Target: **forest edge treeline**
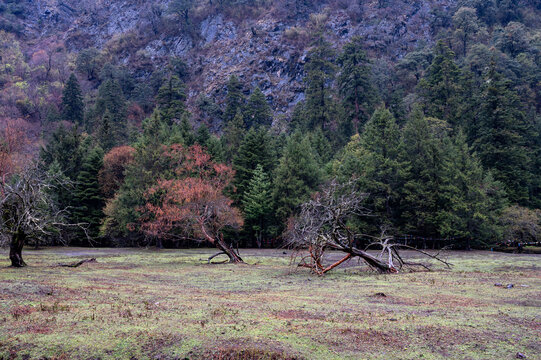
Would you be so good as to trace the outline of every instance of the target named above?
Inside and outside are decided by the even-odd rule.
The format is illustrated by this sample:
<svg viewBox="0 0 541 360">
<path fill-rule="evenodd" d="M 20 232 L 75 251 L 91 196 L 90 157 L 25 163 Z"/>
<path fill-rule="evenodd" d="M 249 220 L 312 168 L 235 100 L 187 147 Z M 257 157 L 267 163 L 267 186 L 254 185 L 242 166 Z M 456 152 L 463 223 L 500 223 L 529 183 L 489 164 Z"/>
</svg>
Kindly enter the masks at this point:
<svg viewBox="0 0 541 360">
<path fill-rule="evenodd" d="M 228 245 L 237 241 L 242 246 L 261 246 L 267 239 L 280 237 L 288 221 L 320 186 L 335 178 L 344 183 L 355 177 L 358 190 L 368 194 L 365 205 L 373 216 L 352 220 L 349 226 L 363 233 L 379 234 L 382 228 L 391 234 L 453 239 L 456 248 L 483 247 L 505 240 L 531 241 L 539 238 L 541 159 L 539 82 L 541 78 L 538 28 L 526 28 L 518 18 L 493 20 L 474 3 L 458 8 L 449 27 L 433 47 L 424 47 L 405 56 L 385 79 L 363 49 L 363 38 L 354 38 L 338 51 L 327 41 L 324 27 L 311 35 L 311 45 L 304 69 L 305 99 L 296 106 L 284 130 L 258 86 L 250 88 L 234 75 L 229 79 L 224 109 L 205 93 L 198 99 L 197 119 L 186 107 L 186 67 L 181 59 L 172 58 L 168 67 L 145 83 L 136 83 L 127 69 L 102 61 L 99 49 L 81 50 L 71 67 L 66 63 L 61 71 L 34 65 L 37 59 L 26 60 L 11 33 L 0 33 L 6 50 L 2 58 L 4 99 L 17 98 L 29 88 L 29 80 L 42 84 L 42 103 L 32 103 L 29 98 L 17 99 L 3 121 L 0 152 L 0 172 L 2 176 L 3 214 L 7 211 L 6 189 L 25 177 L 18 174 L 29 166 L 36 146 L 27 141 L 33 130 L 32 115 L 38 105 L 47 108 L 45 142 L 40 149 L 36 167 L 46 181 L 52 209 L 61 212 L 61 224 L 87 224 L 83 227 L 59 227 L 27 241 L 81 245 L 139 246 L 144 245 L 172 246 L 206 238 Z M 212 134 L 204 120 L 208 116 L 222 119 L 222 130 Z M 81 84 L 98 86 L 96 96 L 89 99 Z M 11 215 L 2 217 L 4 236 L 14 223 Z M 172 2 L 171 15 L 187 18 L 188 13 L 175 11 L 176 2 Z M 42 57 L 67 62 L 44 52 Z M 65 71 L 74 70 L 68 78 Z"/>
</svg>

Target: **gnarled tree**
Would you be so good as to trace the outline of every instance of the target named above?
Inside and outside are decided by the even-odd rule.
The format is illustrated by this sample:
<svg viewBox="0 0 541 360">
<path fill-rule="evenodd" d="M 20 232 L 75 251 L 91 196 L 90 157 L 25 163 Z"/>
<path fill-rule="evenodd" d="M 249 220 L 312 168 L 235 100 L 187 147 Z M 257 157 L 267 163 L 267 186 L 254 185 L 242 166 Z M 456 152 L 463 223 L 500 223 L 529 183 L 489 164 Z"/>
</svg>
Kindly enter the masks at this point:
<svg viewBox="0 0 541 360">
<path fill-rule="evenodd" d="M 9 243 L 10 251 L 10 259 L 13 267 L 22 267 L 27 266 L 22 256 L 23 247 L 29 240 L 42 241 L 46 239 L 50 239 L 64 227 L 69 226 L 76 226 L 84 228 L 83 224 L 67 224 L 64 220 L 65 211 L 55 208 L 51 195 L 55 182 L 51 177 L 35 168 L 29 168 L 0 183 L 0 242 Z"/>
<path fill-rule="evenodd" d="M 341 184 L 334 180 L 322 188 L 320 192 L 314 194 L 311 200 L 303 204 L 299 216 L 290 219 L 285 235 L 288 246 L 301 252 L 307 251 L 308 255 L 302 257 L 299 266 L 307 267 L 317 274 L 322 275 L 343 263 L 353 258 L 358 257 L 362 259 L 371 267 L 382 273 L 395 273 L 401 270 L 403 266 L 419 266 L 427 268 L 426 264 L 408 262 L 403 259 L 398 250 L 405 247 L 422 253 L 427 256 L 449 265 L 438 256 L 403 245 L 394 243 L 392 237 L 381 236 L 377 238 L 367 235 L 357 233 L 349 224 L 357 217 L 371 216 L 370 211 L 362 206 L 368 195 L 360 192 L 354 187 L 355 181 Z M 338 261 L 328 266 L 323 265 L 326 250 L 336 250 L 344 252 L 345 256 Z M 376 247 L 381 251 L 378 257 L 367 252 L 366 249 Z M 364 250 L 360 249 L 357 244 L 367 244 Z"/>
<path fill-rule="evenodd" d="M 213 162 L 210 156 L 200 146 L 196 145 L 186 148 L 181 145 L 173 145 L 165 149 L 164 155 L 170 159 L 174 174 L 173 179 L 161 179 L 145 193 L 146 205 L 139 211 L 143 213 L 141 228 L 147 235 L 159 238 L 178 239 L 188 239 L 198 241 L 207 241 L 218 248 L 221 254 L 227 254 L 231 263 L 243 263 L 242 259 L 232 246 L 224 240 L 222 231 L 227 227 L 238 228 L 244 224 L 239 210 L 231 206 L 233 201 L 223 194 L 224 189 L 230 185 L 235 172 L 228 166 Z"/>
</svg>

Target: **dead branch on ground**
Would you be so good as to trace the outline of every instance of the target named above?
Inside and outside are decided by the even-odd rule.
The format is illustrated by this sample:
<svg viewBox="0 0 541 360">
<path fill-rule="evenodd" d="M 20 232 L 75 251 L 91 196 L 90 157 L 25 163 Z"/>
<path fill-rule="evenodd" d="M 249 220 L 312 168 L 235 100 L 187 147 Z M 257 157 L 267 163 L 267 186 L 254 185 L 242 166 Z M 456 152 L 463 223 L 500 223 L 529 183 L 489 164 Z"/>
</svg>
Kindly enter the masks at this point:
<svg viewBox="0 0 541 360">
<path fill-rule="evenodd" d="M 317 275 L 322 275 L 344 263 L 354 258 L 360 258 L 372 268 L 381 273 L 395 273 L 402 271 L 404 267 L 421 267 L 428 270 L 430 265 L 408 261 L 403 258 L 399 251 L 403 249 L 414 250 L 449 267 L 452 265 L 441 258 L 440 253 L 432 254 L 406 245 L 395 243 L 393 236 L 387 236 L 385 231 L 377 238 L 368 235 L 355 233 L 348 224 L 356 218 L 361 217 L 373 216 L 369 210 L 363 207 L 364 200 L 369 196 L 356 190 L 354 180 L 342 185 L 334 180 L 329 183 L 309 201 L 302 205 L 300 214 L 294 218 L 290 219 L 285 237 L 288 246 L 300 253 L 304 253 L 297 266 L 310 268 Z M 328 250 L 337 250 L 345 253 L 344 257 L 330 265 L 324 267 L 324 256 Z M 368 239 L 375 239 L 363 250 L 359 249 L 357 245 L 359 239 Z M 380 249 L 380 254 L 375 256 L 366 251 L 375 248 Z"/>
</svg>

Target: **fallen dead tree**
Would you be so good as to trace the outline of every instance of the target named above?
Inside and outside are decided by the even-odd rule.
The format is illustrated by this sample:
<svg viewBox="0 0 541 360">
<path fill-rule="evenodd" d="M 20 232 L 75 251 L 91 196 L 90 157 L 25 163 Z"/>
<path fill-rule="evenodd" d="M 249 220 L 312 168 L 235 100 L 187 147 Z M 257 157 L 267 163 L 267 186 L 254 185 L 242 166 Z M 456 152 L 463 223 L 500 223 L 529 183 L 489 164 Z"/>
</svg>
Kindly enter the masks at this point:
<svg viewBox="0 0 541 360">
<path fill-rule="evenodd" d="M 429 265 L 404 259 L 400 253 L 401 249 L 412 250 L 441 263 L 448 267 L 452 266 L 442 258 L 439 253 L 433 254 L 405 245 L 392 242 L 394 237 L 386 236 L 384 231 L 378 238 L 363 234 L 358 234 L 347 224 L 357 217 L 372 216 L 369 210 L 362 206 L 368 195 L 355 190 L 354 181 L 345 184 L 341 184 L 334 180 L 328 184 L 309 201 L 302 205 L 300 214 L 294 218 L 290 219 L 285 236 L 286 244 L 297 252 L 302 254 L 298 266 L 310 268 L 314 273 L 321 275 L 354 258 L 360 258 L 372 268 L 381 273 L 396 273 L 407 267 L 417 267 L 429 269 Z M 337 250 L 345 253 L 344 257 L 338 261 L 328 266 L 323 266 L 325 253 L 329 250 Z M 364 249 L 360 249 L 356 245 L 360 239 L 372 239 Z M 370 249 L 380 250 L 378 255 L 372 255 L 366 251 Z"/>
<path fill-rule="evenodd" d="M 86 263 L 94 263 L 98 261 L 94 258 L 90 258 L 92 259 L 85 259 L 78 262 L 71 263 L 69 264 L 64 264 L 60 263 L 56 266 L 61 267 L 68 267 L 75 268 L 80 266 Z"/>
</svg>

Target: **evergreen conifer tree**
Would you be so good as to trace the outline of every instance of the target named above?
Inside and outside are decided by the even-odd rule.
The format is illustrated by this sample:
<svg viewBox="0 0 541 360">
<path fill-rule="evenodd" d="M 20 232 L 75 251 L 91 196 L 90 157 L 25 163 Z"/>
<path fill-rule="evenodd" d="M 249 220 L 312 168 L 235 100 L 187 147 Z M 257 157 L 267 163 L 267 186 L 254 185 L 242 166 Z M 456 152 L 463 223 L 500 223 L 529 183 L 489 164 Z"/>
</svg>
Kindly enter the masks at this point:
<svg viewBox="0 0 541 360">
<path fill-rule="evenodd" d="M 206 125 L 202 124 L 197 130 L 195 140 L 199 145 L 206 147 L 208 142 L 210 139 L 211 135 Z"/>
<path fill-rule="evenodd" d="M 158 110 L 152 116 L 144 121 L 143 126 L 143 133 L 138 142 L 134 145 L 136 152 L 134 158 L 134 162 L 126 167 L 124 181 L 112 203 L 108 206 L 107 221 L 108 227 L 106 230 L 109 236 L 121 238 L 131 234 L 132 237 L 129 243 L 122 243 L 122 245 L 134 245 L 141 239 L 135 234 L 131 233 L 130 224 L 136 224 L 140 215 L 137 209 L 144 205 L 144 191 L 166 170 L 166 160 L 163 156 L 162 145 L 171 142 L 166 136 L 171 134 L 163 131 L 165 122 L 161 117 Z"/>
<path fill-rule="evenodd" d="M 353 124 L 355 134 L 359 131 L 360 125 L 367 121 L 373 112 L 374 108 L 378 101 L 378 96 L 371 80 L 371 70 L 369 60 L 361 46 L 361 41 L 359 37 L 355 37 L 348 43 L 344 46 L 342 54 L 337 58 L 340 65 L 340 74 L 338 78 L 338 84 L 340 95 L 342 96 L 347 115 L 351 120 Z"/>
<path fill-rule="evenodd" d="M 330 85 L 334 79 L 335 71 L 335 66 L 333 62 L 334 53 L 328 42 L 327 42 L 320 33 L 314 43 L 314 47 L 308 54 L 309 59 L 305 65 L 306 77 L 305 76 L 306 88 L 305 94 L 306 96 L 304 114 L 306 118 L 307 129 L 312 130 L 319 128 L 326 130 L 334 119 L 334 115 L 335 105 L 331 90 Z"/>
<path fill-rule="evenodd" d="M 243 195 L 248 189 L 250 180 L 253 178 L 254 172 L 257 166 L 260 165 L 266 173 L 271 173 L 275 166 L 275 157 L 271 139 L 267 131 L 263 128 L 259 129 L 252 128 L 247 133 L 241 143 L 237 153 L 233 161 L 233 167 L 236 172 L 233 184 L 237 188 L 237 193 L 232 197 L 240 202 Z"/>
<path fill-rule="evenodd" d="M 530 201 L 530 188 L 533 176 L 531 158 L 533 151 L 528 145 L 528 138 L 533 137 L 532 128 L 527 122 L 518 96 L 510 87 L 509 82 L 500 74 L 496 71 L 494 63 L 487 75 L 484 88 L 481 95 L 481 102 L 478 119 L 473 129 L 474 134 L 473 141 L 474 148 L 486 168 L 491 169 L 496 180 L 500 181 L 505 185 L 506 191 L 511 201 L 523 205 L 528 205 Z"/>
<path fill-rule="evenodd" d="M 333 172 L 340 180 L 346 181 L 356 176 L 361 191 L 368 193 L 367 206 L 379 216 L 367 221 L 374 227 L 370 230 L 377 233 L 381 225 L 395 225 L 399 205 L 400 173 L 401 166 L 398 156 L 400 140 L 400 133 L 394 117 L 386 108 L 379 108 L 374 113 L 370 120 L 366 123 L 362 135 L 356 135 L 346 146 L 339 156 L 333 163 Z"/>
<path fill-rule="evenodd" d="M 115 143 L 115 139 L 116 137 L 112 130 L 111 123 L 112 125 L 112 117 L 109 111 L 107 109 L 101 118 L 96 135 L 97 141 L 100 146 L 106 152 L 113 148 Z"/>
<path fill-rule="evenodd" d="M 271 221 L 273 208 L 272 191 L 271 183 L 269 178 L 262 166 L 258 164 L 253 172 L 253 176 L 248 185 L 247 190 L 243 195 L 242 202 L 243 212 L 246 220 L 245 229 L 255 234 L 256 242 L 259 248 L 261 247 L 263 237 L 268 234 L 268 227 Z"/>
<path fill-rule="evenodd" d="M 84 106 L 82 92 L 78 81 L 75 75 L 72 73 L 69 78 L 63 90 L 62 99 L 62 118 L 67 121 L 80 125 L 83 123 L 84 117 Z"/>
<path fill-rule="evenodd" d="M 246 125 L 249 128 L 253 126 L 262 126 L 269 127 L 272 123 L 272 112 L 265 96 L 258 87 L 253 91 L 247 103 L 245 119 Z"/>
<path fill-rule="evenodd" d="M 430 121 L 416 108 L 404 128 L 400 148 L 399 159 L 401 163 L 400 173 L 402 186 L 400 191 L 401 201 L 401 223 L 403 231 L 422 236 L 437 236 L 439 231 L 438 212 L 441 207 L 440 190 L 440 180 L 442 176 L 443 168 L 442 156 L 443 152 L 444 139 L 447 135 L 447 128 L 436 129 L 431 126 Z"/>
<path fill-rule="evenodd" d="M 77 127 L 67 129 L 61 124 L 58 129 L 53 133 L 51 138 L 45 147 L 41 149 L 40 156 L 40 161 L 43 168 L 48 169 L 53 162 L 57 162 L 60 168 L 61 172 L 71 180 L 74 181 L 77 177 L 80 165 L 83 157 L 80 148 L 82 139 L 78 132 Z"/>
<path fill-rule="evenodd" d="M 282 224 L 298 209 L 300 205 L 308 199 L 310 194 L 315 191 L 321 180 L 321 170 L 317 163 L 308 137 L 303 137 L 300 132 L 295 132 L 289 139 L 283 154 L 276 169 L 275 174 L 273 197 L 276 208 L 276 216 Z"/>
<path fill-rule="evenodd" d="M 424 111 L 427 116 L 433 117 L 447 121 L 454 125 L 458 120 L 454 117 L 459 104 L 458 99 L 460 92 L 459 85 L 460 71 L 454 60 L 455 55 L 443 41 L 439 41 L 434 48 L 433 53 L 433 60 L 424 77 L 419 84 L 420 93 L 423 98 Z"/>
<path fill-rule="evenodd" d="M 165 80 L 163 84 L 158 91 L 156 98 L 160 113 L 160 115 L 167 124 L 172 125 L 174 121 L 182 119 L 182 117 L 186 109 L 185 104 L 186 97 L 184 84 L 182 82 L 177 76 L 174 75 Z"/>
<path fill-rule="evenodd" d="M 503 185 L 493 180 L 491 174 L 486 173 L 476 155 L 472 153 L 463 133 L 459 132 L 447 145 L 443 159 L 443 170 L 440 182 L 440 195 L 442 205 L 438 212 L 439 232 L 441 236 L 454 237 L 459 239 L 454 243 L 464 248 L 487 245 L 489 241 L 500 238 L 501 232 L 497 225 L 497 220 L 506 203 Z"/>
<path fill-rule="evenodd" d="M 212 156 L 213 161 L 220 163 L 226 162 L 225 161 L 225 153 L 222 142 L 221 142 L 219 138 L 214 135 L 210 135 L 210 136 L 207 141 L 205 146 L 207 150 L 208 154 Z"/>
<path fill-rule="evenodd" d="M 100 127 L 100 123 L 107 111 L 110 124 L 110 132 L 114 141 L 114 146 L 123 143 L 127 140 L 127 133 L 128 133 L 126 117 L 127 105 L 120 86 L 118 82 L 113 80 L 107 80 L 98 88 L 98 96 L 94 112 L 95 121 L 97 122 L 96 127 Z"/>
<path fill-rule="evenodd" d="M 310 143 L 317 161 L 320 166 L 323 166 L 328 163 L 331 159 L 333 155 L 333 150 L 331 145 L 329 141 L 325 136 L 322 130 L 319 127 L 309 134 Z"/>
<path fill-rule="evenodd" d="M 224 132 L 224 134 L 221 139 L 225 154 L 226 161 L 232 161 L 235 155 L 238 151 L 240 147 L 241 143 L 245 136 L 246 132 L 242 113 L 239 108 L 236 115 L 233 120 L 226 125 Z"/>
<path fill-rule="evenodd" d="M 196 141 L 196 137 L 189 119 L 190 115 L 188 112 L 185 112 L 183 116 L 179 127 L 180 129 L 179 131 L 184 145 L 189 146 L 193 145 Z"/>
<path fill-rule="evenodd" d="M 83 223 L 88 224 L 88 232 L 91 237 L 97 237 L 101 221 L 104 217 L 103 208 L 105 204 L 103 196 L 101 192 L 98 180 L 98 174 L 103 165 L 103 150 L 99 147 L 95 147 L 86 154 L 83 160 L 77 179 L 75 190 L 76 206 L 74 212 L 74 217 L 78 223 Z"/>
<path fill-rule="evenodd" d="M 236 115 L 238 110 L 241 109 L 242 111 L 244 104 L 244 96 L 242 91 L 243 87 L 238 78 L 232 74 L 227 85 L 226 108 L 224 114 L 224 119 L 223 119 L 226 124 L 230 121 L 232 121 Z"/>
</svg>

